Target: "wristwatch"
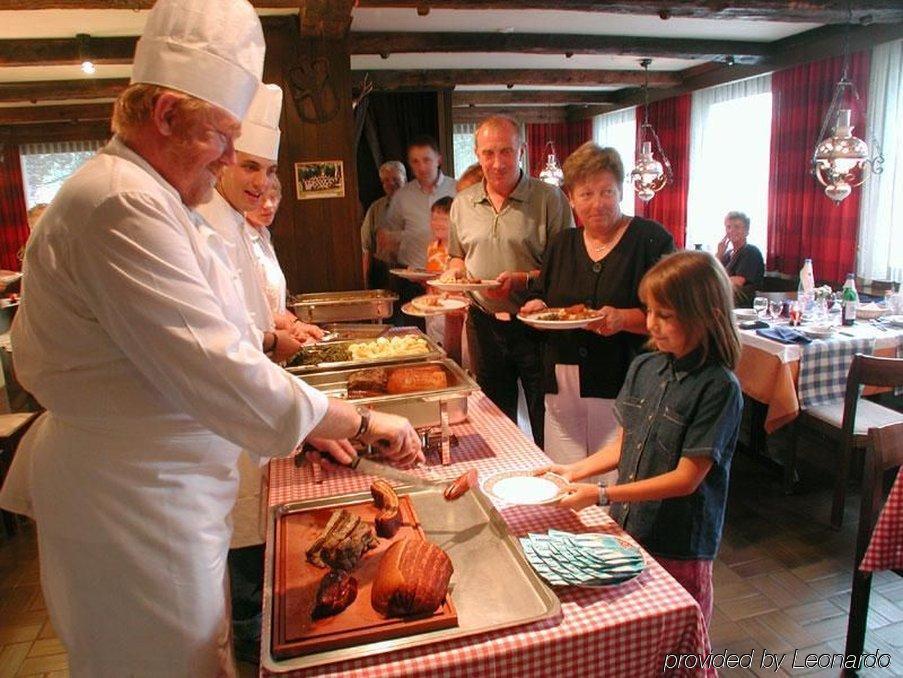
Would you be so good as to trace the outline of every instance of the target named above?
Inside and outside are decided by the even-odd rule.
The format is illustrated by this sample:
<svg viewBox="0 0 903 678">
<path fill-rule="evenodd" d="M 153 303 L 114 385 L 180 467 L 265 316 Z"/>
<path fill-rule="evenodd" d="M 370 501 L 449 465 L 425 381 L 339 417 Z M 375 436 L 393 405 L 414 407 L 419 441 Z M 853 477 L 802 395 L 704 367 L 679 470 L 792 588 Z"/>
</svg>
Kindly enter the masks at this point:
<svg viewBox="0 0 903 678">
<path fill-rule="evenodd" d="M 356 409 L 361 418 L 360 424 L 357 431 L 351 439 L 356 441 L 365 442 L 361 439 L 367 432 L 369 430 L 371 414 L 369 409 L 361 406 Z"/>
<path fill-rule="evenodd" d="M 610 499 L 609 499 L 606 487 L 600 483 L 599 488 L 599 495 L 597 505 L 601 507 L 610 506 Z"/>
</svg>

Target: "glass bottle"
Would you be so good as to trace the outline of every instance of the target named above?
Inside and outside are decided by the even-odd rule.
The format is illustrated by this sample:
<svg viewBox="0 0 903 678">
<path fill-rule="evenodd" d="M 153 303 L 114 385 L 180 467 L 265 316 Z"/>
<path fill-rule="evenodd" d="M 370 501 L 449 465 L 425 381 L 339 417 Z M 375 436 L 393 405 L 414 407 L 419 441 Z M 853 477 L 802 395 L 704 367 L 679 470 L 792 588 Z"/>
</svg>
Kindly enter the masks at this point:
<svg viewBox="0 0 903 678">
<path fill-rule="evenodd" d="M 856 318 L 856 312 L 859 300 L 858 294 L 856 290 L 854 276 L 852 273 L 848 273 L 843 289 L 842 298 L 842 326 L 852 326 Z"/>
</svg>

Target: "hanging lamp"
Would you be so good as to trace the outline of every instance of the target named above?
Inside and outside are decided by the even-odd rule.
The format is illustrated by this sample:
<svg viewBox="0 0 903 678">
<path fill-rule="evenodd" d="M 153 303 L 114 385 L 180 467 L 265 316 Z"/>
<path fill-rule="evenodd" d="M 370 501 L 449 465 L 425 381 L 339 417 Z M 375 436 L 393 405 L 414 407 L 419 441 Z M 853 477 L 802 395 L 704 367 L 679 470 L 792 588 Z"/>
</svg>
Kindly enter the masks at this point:
<svg viewBox="0 0 903 678">
<path fill-rule="evenodd" d="M 558 164 L 554 144 L 550 139 L 545 146 L 547 160 L 546 164 L 539 174 L 539 179 L 545 183 L 560 187 L 564 180 L 564 175 L 562 170 Z"/>
<path fill-rule="evenodd" d="M 869 172 L 881 174 L 884 160 L 878 139 L 872 138 L 872 146 L 875 152 L 872 156 L 867 143 L 852 134 L 851 116 L 854 106 L 863 119 L 860 96 L 854 84 L 848 77 L 849 63 L 849 32 L 852 19 L 852 7 L 848 4 L 848 18 L 843 39 L 843 64 L 841 77 L 835 86 L 831 103 L 823 119 L 818 137 L 819 141 L 814 149 L 811 161 L 811 172 L 824 188 L 827 197 L 838 204 L 851 194 L 852 189 L 866 182 Z M 833 125 L 833 129 L 829 137 L 826 131 Z"/>
<path fill-rule="evenodd" d="M 639 62 L 645 72 L 645 77 L 643 86 L 644 102 L 644 120 L 640 130 L 640 149 L 636 165 L 630 174 L 630 180 L 638 197 L 645 202 L 651 200 L 656 193 L 672 181 L 673 175 L 670 163 L 662 147 L 658 136 L 648 119 L 649 96 L 648 91 L 648 69 L 651 64 L 651 59 L 645 58 Z M 657 160 L 656 155 L 662 160 Z"/>
</svg>

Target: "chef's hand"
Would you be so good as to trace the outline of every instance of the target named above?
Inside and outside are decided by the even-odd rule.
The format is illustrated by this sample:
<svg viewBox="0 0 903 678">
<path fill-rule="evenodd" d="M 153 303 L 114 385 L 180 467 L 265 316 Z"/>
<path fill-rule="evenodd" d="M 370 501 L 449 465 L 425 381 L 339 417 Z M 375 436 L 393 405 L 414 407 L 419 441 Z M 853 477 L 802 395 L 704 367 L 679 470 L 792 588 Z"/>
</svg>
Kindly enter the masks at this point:
<svg viewBox="0 0 903 678">
<path fill-rule="evenodd" d="M 574 472 L 573 465 L 564 465 L 555 464 L 543 467 L 535 470 L 532 474 L 534 476 L 541 476 L 549 473 L 553 473 L 559 475 L 570 483 L 574 478 Z"/>
<path fill-rule="evenodd" d="M 335 440 L 309 437 L 305 442 L 314 449 L 307 448 L 305 455 L 308 461 L 315 463 L 320 463 L 323 468 L 330 469 L 336 467 L 335 462 L 344 465 L 350 464 L 357 456 L 357 452 L 347 439 Z"/>
<path fill-rule="evenodd" d="M 539 299 L 533 299 L 524 304 L 521 308 L 519 312 L 521 314 L 528 314 L 537 312 L 549 307 L 546 304 L 543 300 Z"/>
<path fill-rule="evenodd" d="M 403 417 L 371 410 L 369 426 L 366 432 L 361 438 L 365 443 L 372 444 L 378 443 L 378 449 L 394 465 L 404 468 L 410 467 L 425 461 L 419 436 L 408 420 Z"/>
<path fill-rule="evenodd" d="M 571 509 L 575 511 L 579 511 L 587 507 L 596 505 L 599 500 L 599 486 L 591 483 L 571 483 L 565 490 L 565 495 L 557 504 L 563 508 Z"/>
<path fill-rule="evenodd" d="M 274 362 L 281 363 L 291 358 L 300 350 L 302 343 L 293 337 L 290 331 L 277 329 L 273 331 L 276 336 L 276 341 L 271 358 Z"/>
<path fill-rule="evenodd" d="M 726 235 L 722 239 L 717 246 L 717 258 L 722 260 L 727 250 L 727 248 L 730 243 L 729 237 Z"/>
<path fill-rule="evenodd" d="M 325 336 L 325 332 L 320 328 L 314 325 L 303 322 L 299 320 L 295 320 L 288 328 L 293 338 L 304 344 L 309 344 L 320 340 Z"/>
<path fill-rule="evenodd" d="M 496 280 L 501 284 L 497 287 L 486 289 L 485 294 L 489 297 L 499 299 L 503 299 L 508 297 L 514 292 L 521 290 L 526 289 L 529 279 L 529 273 L 525 271 L 505 271 L 497 276 Z"/>
<path fill-rule="evenodd" d="M 609 306 L 603 306 L 600 310 L 600 314 L 598 319 L 586 326 L 586 330 L 593 332 L 602 336 L 610 336 L 622 331 L 624 327 L 624 316 L 622 310 Z"/>
</svg>

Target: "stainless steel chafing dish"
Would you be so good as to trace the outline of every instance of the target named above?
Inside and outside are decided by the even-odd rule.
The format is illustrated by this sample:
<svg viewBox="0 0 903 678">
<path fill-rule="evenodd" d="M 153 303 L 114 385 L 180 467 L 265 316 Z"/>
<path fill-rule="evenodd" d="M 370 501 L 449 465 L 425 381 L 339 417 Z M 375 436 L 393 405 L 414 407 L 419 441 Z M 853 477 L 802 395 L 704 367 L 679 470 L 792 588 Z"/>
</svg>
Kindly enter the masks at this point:
<svg viewBox="0 0 903 678">
<path fill-rule="evenodd" d="M 435 364 L 443 366 L 448 376 L 448 386 L 442 389 L 411 393 L 351 399 L 347 397 L 347 388 L 348 376 L 357 369 L 346 369 L 299 375 L 305 382 L 329 396 L 345 399 L 356 405 L 363 405 L 380 411 L 399 415 L 408 418 L 413 426 L 417 428 L 442 425 L 441 410 L 446 409 L 448 416 L 447 423 L 451 424 L 465 421 L 467 416 L 467 395 L 479 388 L 475 381 L 465 373 L 463 369 L 450 359 L 441 359 L 416 362 L 417 366 Z M 400 367 L 410 366 L 411 362 L 398 365 Z"/>
<path fill-rule="evenodd" d="M 395 302 L 399 299 L 393 292 L 379 290 L 368 290 L 300 294 L 293 297 L 291 307 L 296 316 L 302 321 L 313 323 L 370 320 L 381 320 L 392 316 Z"/>
<path fill-rule="evenodd" d="M 324 339 L 324 341 L 340 341 L 349 340 L 364 341 L 377 338 L 392 330 L 394 326 L 375 323 L 331 323 L 321 325 L 321 329 L 327 332 L 328 339 Z"/>
<path fill-rule="evenodd" d="M 285 368 L 291 373 L 301 375 L 318 372 L 338 370 L 351 367 L 360 368 L 406 362 L 436 360 L 445 357 L 443 349 L 424 333 L 415 328 L 393 328 L 385 331 L 383 335 L 387 338 L 405 336 L 416 336 L 423 339 L 426 343 L 428 348 L 427 352 L 409 355 L 399 355 L 359 360 L 331 361 L 325 361 L 312 364 L 293 366 Z M 324 344 L 315 344 L 302 347 L 299 353 L 308 353 L 320 351 L 325 349 L 330 351 L 356 343 L 375 341 L 377 339 L 367 338 L 366 339 L 340 340 L 329 341 Z"/>
</svg>

